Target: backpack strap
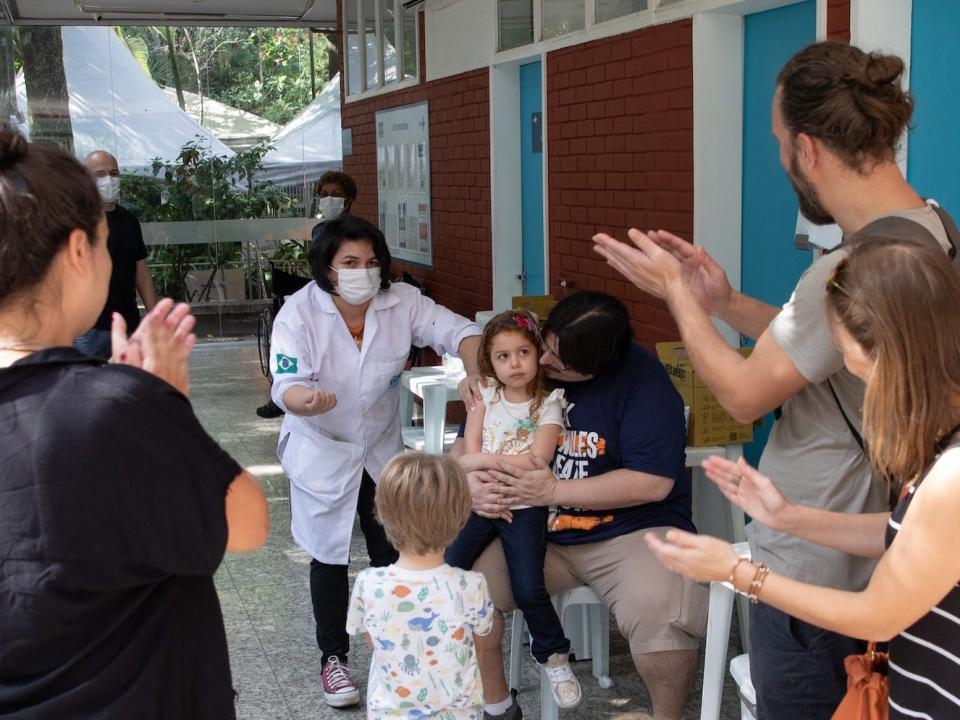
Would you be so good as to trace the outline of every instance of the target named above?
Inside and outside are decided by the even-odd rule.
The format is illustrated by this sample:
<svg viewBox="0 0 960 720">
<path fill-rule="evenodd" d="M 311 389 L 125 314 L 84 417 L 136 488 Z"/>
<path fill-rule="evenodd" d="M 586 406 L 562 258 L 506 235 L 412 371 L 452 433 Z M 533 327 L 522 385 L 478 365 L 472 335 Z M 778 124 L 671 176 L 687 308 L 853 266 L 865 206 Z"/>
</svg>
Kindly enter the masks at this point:
<svg viewBox="0 0 960 720">
<path fill-rule="evenodd" d="M 953 260 L 957 257 L 958 249 L 960 246 L 960 231 L 949 213 L 938 204 L 931 204 L 932 207 L 943 225 L 946 235 L 951 247 L 947 255 Z"/>
<path fill-rule="evenodd" d="M 854 426 L 846 413 L 831 381 L 828 378 L 827 384 L 838 408 L 855 441 L 865 455 L 866 453 L 865 444 L 861 435 Z"/>
<path fill-rule="evenodd" d="M 934 243 L 939 247 L 943 247 L 936 238 L 927 228 L 913 220 L 900 216 L 882 216 L 844 240 L 854 244 L 860 236 L 873 234 L 897 240 L 910 240 Z M 927 205 L 935 212 L 942 225 L 950 247 L 946 254 L 952 261 L 959 262 L 957 258 L 960 251 L 960 230 L 948 212 L 937 204 L 931 202 Z"/>
</svg>

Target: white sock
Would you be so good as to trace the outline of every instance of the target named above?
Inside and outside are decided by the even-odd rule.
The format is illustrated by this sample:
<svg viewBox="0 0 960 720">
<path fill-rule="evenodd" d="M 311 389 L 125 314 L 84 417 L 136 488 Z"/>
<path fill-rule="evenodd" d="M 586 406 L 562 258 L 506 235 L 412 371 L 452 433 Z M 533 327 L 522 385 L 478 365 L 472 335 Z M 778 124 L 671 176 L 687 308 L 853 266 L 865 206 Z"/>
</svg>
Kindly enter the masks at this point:
<svg viewBox="0 0 960 720">
<path fill-rule="evenodd" d="M 500 702 L 496 703 L 489 703 L 485 704 L 484 708 L 487 713 L 494 716 L 503 714 L 513 705 L 513 696 L 509 693 L 506 698 Z"/>
</svg>

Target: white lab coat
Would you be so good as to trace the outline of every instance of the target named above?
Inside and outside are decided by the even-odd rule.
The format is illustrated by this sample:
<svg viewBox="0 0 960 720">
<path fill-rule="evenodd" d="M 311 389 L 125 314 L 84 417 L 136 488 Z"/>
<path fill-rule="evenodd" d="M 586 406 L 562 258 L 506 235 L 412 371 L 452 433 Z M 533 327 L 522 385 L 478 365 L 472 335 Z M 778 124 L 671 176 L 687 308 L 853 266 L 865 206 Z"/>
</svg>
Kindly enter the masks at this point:
<svg viewBox="0 0 960 720">
<path fill-rule="evenodd" d="M 292 534 L 298 545 L 319 561 L 331 564 L 348 564 L 351 533 L 364 468 L 376 482 L 386 463 L 402 449 L 399 410 L 399 382 L 411 345 L 431 346 L 439 353 L 455 354 L 462 339 L 482 333 L 479 326 L 433 302 L 410 285 L 398 282 L 372 299 L 366 314 L 362 348 L 360 352 L 331 296 L 313 282 L 288 298 L 275 320 L 271 341 L 272 399 L 286 411 L 282 396 L 291 385 L 317 386 L 337 395 L 337 407 L 324 414 L 303 418 L 287 411 L 280 432 L 277 455 L 290 482 Z"/>
</svg>

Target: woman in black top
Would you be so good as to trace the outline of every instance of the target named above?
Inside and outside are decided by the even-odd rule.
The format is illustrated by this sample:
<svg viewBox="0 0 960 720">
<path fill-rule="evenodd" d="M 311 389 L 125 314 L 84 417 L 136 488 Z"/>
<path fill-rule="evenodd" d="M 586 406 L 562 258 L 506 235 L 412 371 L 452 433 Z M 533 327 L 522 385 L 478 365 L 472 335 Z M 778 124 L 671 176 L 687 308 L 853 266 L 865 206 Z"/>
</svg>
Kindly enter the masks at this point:
<svg viewBox="0 0 960 720">
<path fill-rule="evenodd" d="M 960 282 L 950 260 L 939 249 L 906 241 L 862 238 L 839 263 L 825 292 L 835 337 L 848 369 L 866 382 L 863 416 L 865 448 L 879 478 L 890 478 L 894 512 L 851 515 L 795 505 L 778 492 L 771 481 L 746 464 L 712 458 L 703 465 L 727 497 L 761 523 L 849 553 L 881 558 L 868 585 L 862 592 L 846 592 L 795 582 L 739 560 L 727 542 L 670 531 L 664 541 L 646 538 L 666 566 L 700 580 L 731 580 L 737 589 L 816 626 L 867 640 L 890 640 L 890 718 L 960 718 L 960 448 Z"/>
<path fill-rule="evenodd" d="M 29 143 L 8 129 L 0 129 L 0 584 L 0 718 L 233 718 L 234 702 L 223 622 L 212 577 L 226 550 L 256 549 L 265 540 L 268 522 L 265 500 L 257 483 L 208 436 L 194 416 L 188 398 L 187 357 L 193 344 L 190 308 L 164 301 L 151 311 L 131 338 L 126 338 L 122 319 L 114 319 L 114 365 L 80 354 L 70 343 L 93 323 L 106 298 L 111 269 L 102 204 L 91 177 L 81 165 L 59 149 Z"/>
</svg>

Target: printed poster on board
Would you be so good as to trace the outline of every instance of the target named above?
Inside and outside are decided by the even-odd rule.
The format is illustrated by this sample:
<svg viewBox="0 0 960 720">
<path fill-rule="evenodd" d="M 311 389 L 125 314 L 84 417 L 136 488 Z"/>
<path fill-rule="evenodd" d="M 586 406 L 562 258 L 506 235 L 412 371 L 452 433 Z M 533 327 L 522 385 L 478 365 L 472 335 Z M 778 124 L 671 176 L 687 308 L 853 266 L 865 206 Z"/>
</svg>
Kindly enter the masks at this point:
<svg viewBox="0 0 960 720">
<path fill-rule="evenodd" d="M 384 233 L 392 256 L 398 259 L 432 267 L 432 247 L 430 221 L 429 123 L 428 102 L 424 102 L 376 112 L 377 167 L 379 206 L 379 226 Z"/>
</svg>

